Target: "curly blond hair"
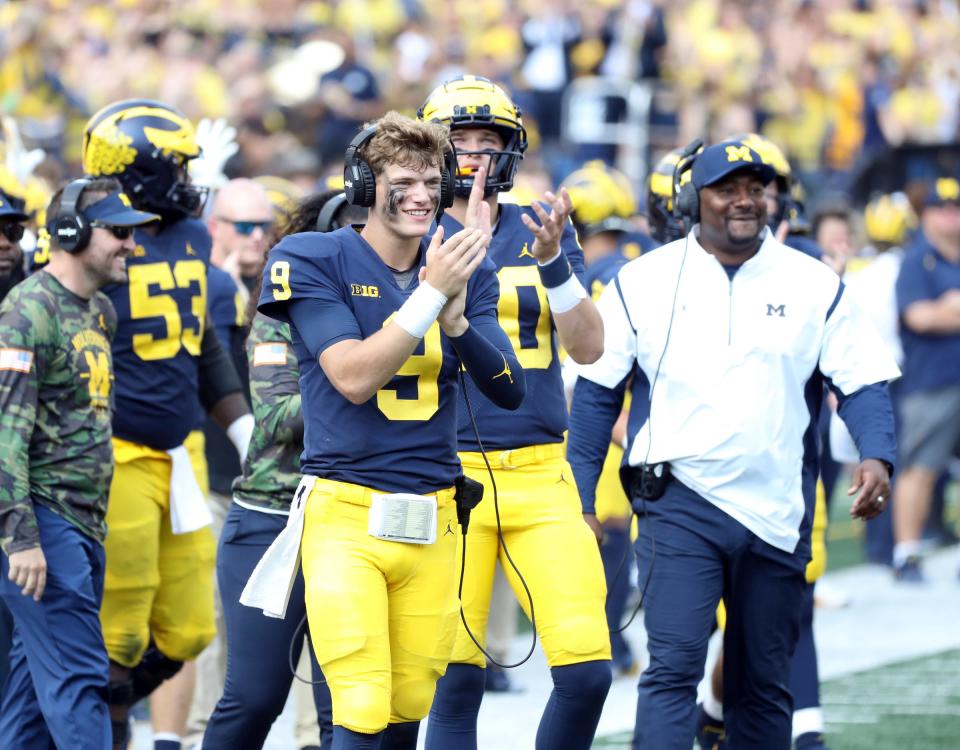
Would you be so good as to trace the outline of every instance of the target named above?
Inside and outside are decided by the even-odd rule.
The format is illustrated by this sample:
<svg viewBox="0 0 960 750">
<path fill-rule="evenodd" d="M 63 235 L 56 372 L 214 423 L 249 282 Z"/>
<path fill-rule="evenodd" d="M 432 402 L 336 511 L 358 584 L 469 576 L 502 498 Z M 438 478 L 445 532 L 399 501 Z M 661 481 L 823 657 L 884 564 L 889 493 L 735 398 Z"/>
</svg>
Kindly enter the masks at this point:
<svg viewBox="0 0 960 750">
<path fill-rule="evenodd" d="M 448 126 L 434 122 L 425 122 L 407 117 L 395 111 L 390 111 L 378 120 L 367 126 L 376 127 L 376 134 L 360 149 L 360 154 L 369 165 L 375 177 L 381 175 L 388 164 L 395 164 L 412 169 L 421 170 L 431 167 L 442 167 L 445 153 L 450 149 Z"/>
</svg>

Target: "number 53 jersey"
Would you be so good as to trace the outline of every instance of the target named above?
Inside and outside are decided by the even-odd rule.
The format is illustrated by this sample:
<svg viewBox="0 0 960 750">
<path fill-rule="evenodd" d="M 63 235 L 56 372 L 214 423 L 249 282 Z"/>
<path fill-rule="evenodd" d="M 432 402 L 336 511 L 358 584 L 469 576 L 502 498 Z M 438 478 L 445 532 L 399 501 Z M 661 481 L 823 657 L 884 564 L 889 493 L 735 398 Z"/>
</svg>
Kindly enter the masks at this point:
<svg viewBox="0 0 960 750">
<path fill-rule="evenodd" d="M 483 396 L 470 381 L 466 386 L 484 447 L 488 450 L 504 450 L 526 446 L 562 442 L 568 421 L 554 326 L 545 289 L 540 279 L 537 261 L 530 250 L 535 238 L 520 220 L 523 212 L 540 223 L 531 207 L 501 203 L 499 207 L 499 220 L 486 256 L 495 266 L 500 289 L 498 316 L 500 325 L 507 334 L 525 374 L 526 394 L 521 406 L 514 412 L 499 408 Z M 583 253 L 572 224 L 568 223 L 561 238 L 561 247 L 578 278 L 583 282 L 584 272 Z M 480 452 L 468 412 L 463 408 L 458 414 L 459 451 Z M 447 213 L 440 220 L 448 238 L 463 226 Z"/>
<path fill-rule="evenodd" d="M 165 227 L 155 235 L 140 229 L 135 230 L 136 249 L 127 257 L 128 283 L 108 286 L 104 289 L 118 313 L 119 322 L 113 345 L 115 375 L 116 411 L 113 422 L 114 436 L 159 450 L 168 450 L 180 445 L 196 423 L 199 411 L 198 388 L 199 357 L 206 319 L 207 297 L 207 272 L 211 245 L 209 235 L 202 221 L 184 219 Z"/>
<path fill-rule="evenodd" d="M 402 275 L 387 267 L 374 250 L 351 226 L 329 233 L 305 233 L 287 236 L 271 250 L 265 270 L 258 310 L 271 317 L 290 323 L 299 366 L 305 433 L 301 472 L 336 481 L 347 482 L 383 491 L 428 494 L 451 486 L 461 472 L 456 443 L 457 375 L 461 362 L 436 321 L 395 376 L 364 404 L 353 404 L 338 392 L 319 365 L 318 355 L 339 341 L 366 339 L 381 330 L 417 287 L 419 270 L 425 265 L 426 241 L 421 243 L 420 255 L 414 267 Z M 466 317 L 478 329 L 496 328 L 497 279 L 486 260 L 474 273 L 467 286 Z M 310 331 L 299 330 L 290 313 L 294 316 L 303 323 L 300 310 L 308 310 Z M 492 341 L 499 349 L 510 351 L 505 335 L 497 329 L 502 340 Z M 401 286 L 397 276 L 409 276 L 409 284 Z M 513 377 L 506 366 L 504 377 Z"/>
</svg>

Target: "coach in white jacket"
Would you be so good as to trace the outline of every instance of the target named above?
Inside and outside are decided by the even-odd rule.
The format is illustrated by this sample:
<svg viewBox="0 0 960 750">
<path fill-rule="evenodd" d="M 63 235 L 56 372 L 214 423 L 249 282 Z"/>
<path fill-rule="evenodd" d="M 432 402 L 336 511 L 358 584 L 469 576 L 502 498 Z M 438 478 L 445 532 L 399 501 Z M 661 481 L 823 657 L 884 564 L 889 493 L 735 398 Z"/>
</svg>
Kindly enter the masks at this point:
<svg viewBox="0 0 960 750">
<path fill-rule="evenodd" d="M 650 664 L 640 679 L 634 748 L 689 750 L 693 740 L 696 691 L 718 600 L 726 601 L 724 707 L 729 747 L 771 750 L 790 748 L 792 701 L 786 684 L 797 635 L 818 469 L 817 418 L 825 384 L 837 394 L 841 413 L 863 458 L 853 475 L 851 516 L 867 519 L 880 513 L 887 496 L 895 451 L 893 416 L 885 384 L 900 372 L 871 326 L 862 325 L 837 276 L 827 266 L 779 243 L 765 227 L 764 185 L 774 177 L 757 153 L 734 140 L 707 147 L 693 162 L 690 193 L 676 201 L 696 224 L 689 235 L 626 264 L 598 302 L 605 328 L 605 352 L 598 362 L 581 370 L 573 398 L 568 454 L 587 513 L 593 511 L 594 487 L 626 386 L 633 390 L 625 473 L 636 511 L 642 515 L 637 545 L 642 583 L 650 576 L 644 603 Z M 642 490 L 638 478 L 644 465 L 652 468 Z M 663 464 L 671 478 L 659 482 Z"/>
</svg>

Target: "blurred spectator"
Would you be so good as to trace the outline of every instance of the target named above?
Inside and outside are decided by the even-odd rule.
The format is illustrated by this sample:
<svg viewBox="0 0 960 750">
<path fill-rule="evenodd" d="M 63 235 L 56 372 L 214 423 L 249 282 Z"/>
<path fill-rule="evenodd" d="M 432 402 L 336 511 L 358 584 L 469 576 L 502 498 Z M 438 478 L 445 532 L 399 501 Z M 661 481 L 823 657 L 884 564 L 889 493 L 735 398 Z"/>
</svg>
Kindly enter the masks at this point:
<svg viewBox="0 0 960 750">
<path fill-rule="evenodd" d="M 315 113 L 319 119 L 315 135 L 321 166 L 342 161 L 346 147 L 366 121 L 372 120 L 382 114 L 383 108 L 380 90 L 375 77 L 371 70 L 357 60 L 354 38 L 340 32 L 334 39 L 343 48 L 344 58 L 339 67 L 321 77 Z"/>
<path fill-rule="evenodd" d="M 24 224 L 28 218 L 24 208 L 23 201 L 0 190 L 0 302 L 5 298 L 10 289 L 25 278 L 25 274 L 20 243 L 24 233 Z"/>
<path fill-rule="evenodd" d="M 929 513 L 935 483 L 938 476 L 946 467 L 960 438 L 960 184 L 956 178 L 937 179 L 929 188 L 921 215 L 921 233 L 905 254 L 896 286 L 904 358 L 903 377 L 899 385 L 900 453 L 894 504 L 894 569 L 897 579 L 906 582 L 924 581 L 919 554 L 921 534 Z"/>
<path fill-rule="evenodd" d="M 813 237 L 823 254 L 823 260 L 842 276 L 851 257 L 855 255 L 856 249 L 853 239 L 852 220 L 849 208 L 841 205 L 821 208 L 815 213 L 812 223 Z"/>
</svg>

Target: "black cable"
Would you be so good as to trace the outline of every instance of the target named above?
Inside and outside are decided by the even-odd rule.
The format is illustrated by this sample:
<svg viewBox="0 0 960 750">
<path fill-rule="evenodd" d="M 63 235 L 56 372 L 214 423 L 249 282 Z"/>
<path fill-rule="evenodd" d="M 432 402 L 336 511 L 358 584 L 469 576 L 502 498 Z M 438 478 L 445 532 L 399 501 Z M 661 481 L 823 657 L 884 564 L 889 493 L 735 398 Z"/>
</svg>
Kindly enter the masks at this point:
<svg viewBox="0 0 960 750">
<path fill-rule="evenodd" d="M 652 448 L 652 406 L 655 389 L 669 343 L 675 316 L 678 293 L 689 244 L 689 233 L 685 236 L 684 247 L 673 297 L 670 317 L 668 323 L 668 328 L 663 348 L 660 355 L 651 385 L 648 402 L 647 426 L 648 430 L 648 445 L 642 466 L 647 466 Z M 646 508 L 646 498 L 641 497 L 641 511 L 647 522 L 647 533 L 650 539 L 651 556 L 649 569 L 638 601 L 630 617 L 624 625 L 608 632 L 612 633 L 621 633 L 630 626 L 642 607 L 651 578 L 656 556 L 656 547 L 655 540 L 652 530 L 652 523 Z M 617 579 L 629 555 L 629 547 L 614 577 L 613 582 Z M 639 566 L 639 557 L 634 550 L 635 558 Z"/>
<path fill-rule="evenodd" d="M 304 637 L 306 637 L 306 631 L 304 627 L 307 621 L 307 615 L 304 614 L 299 624 L 295 629 L 288 652 L 288 665 L 293 677 L 301 682 L 312 686 L 326 683 L 325 679 L 315 681 L 305 679 L 299 676 L 296 670 L 293 654 L 298 635 L 303 628 L 304 630 Z M 310 643 L 305 643 L 301 640 L 301 644 L 306 645 L 308 649 L 312 647 Z"/>
<path fill-rule="evenodd" d="M 498 492 L 493 472 L 480 437 L 479 430 L 469 397 L 462 368 L 459 370 L 459 378 L 467 409 L 478 445 L 491 482 L 497 529 L 498 540 L 511 567 L 516 574 L 528 598 L 532 633 L 531 645 L 526 655 L 519 661 L 513 664 L 502 664 L 492 657 L 479 642 L 466 621 L 462 603 L 462 591 L 465 572 L 467 532 L 463 532 L 461 567 L 458 594 L 460 601 L 460 616 L 466 632 L 474 644 L 490 663 L 503 669 L 516 668 L 527 662 L 534 652 L 537 640 L 536 622 L 532 595 L 526 582 L 510 554 L 503 535 L 498 502 Z"/>
</svg>

